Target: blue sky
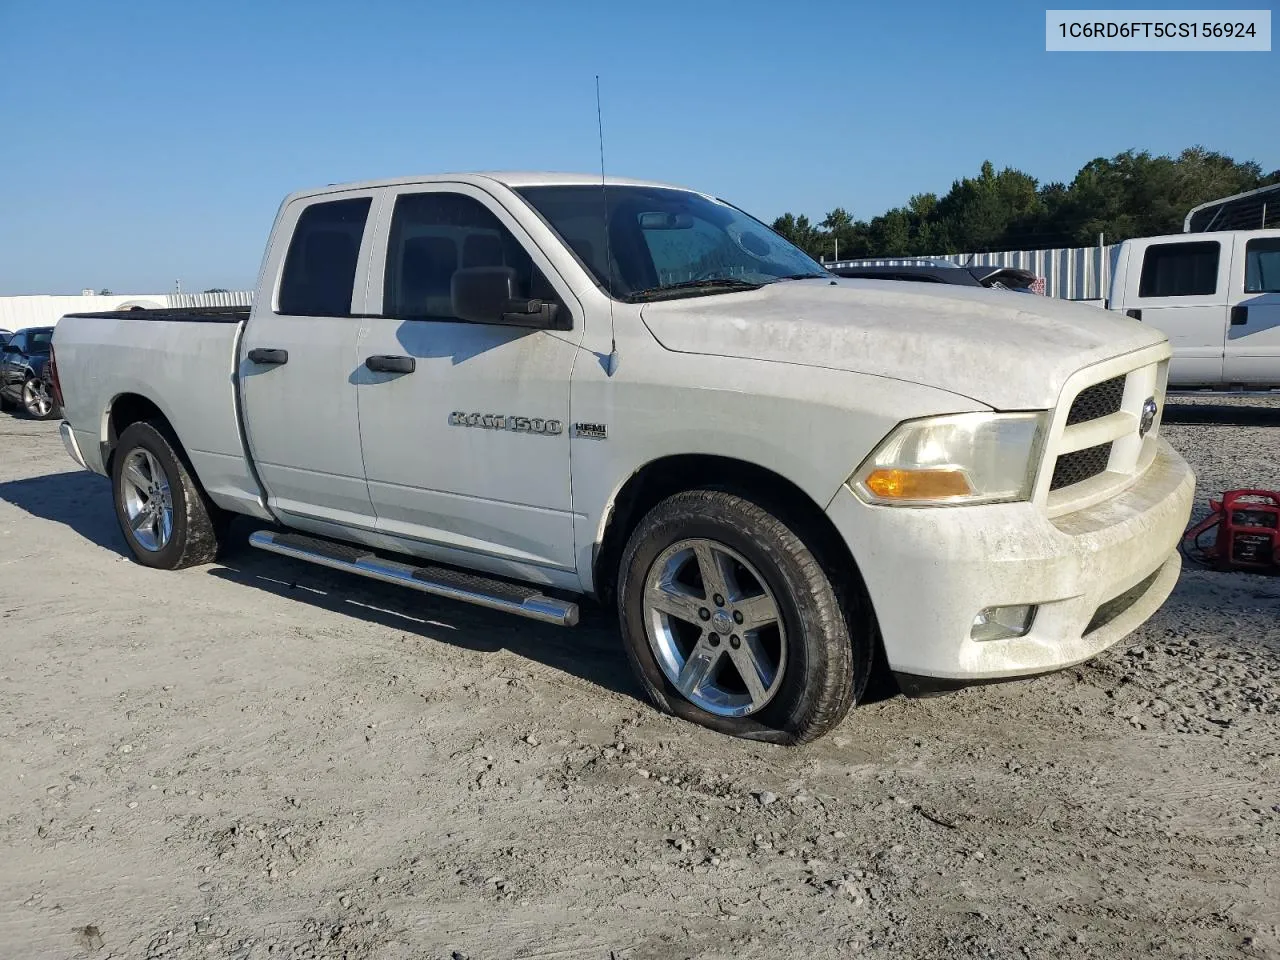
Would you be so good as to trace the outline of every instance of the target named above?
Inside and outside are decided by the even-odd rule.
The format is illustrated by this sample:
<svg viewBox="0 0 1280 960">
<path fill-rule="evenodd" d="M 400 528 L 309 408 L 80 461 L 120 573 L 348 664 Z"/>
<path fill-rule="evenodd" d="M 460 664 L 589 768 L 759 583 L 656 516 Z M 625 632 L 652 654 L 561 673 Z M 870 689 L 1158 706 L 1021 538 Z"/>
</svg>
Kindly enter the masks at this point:
<svg viewBox="0 0 1280 960">
<path fill-rule="evenodd" d="M 0 294 L 77 292 L 87 285 L 129 293 L 216 287 L 243 288 L 253 285 L 269 224 L 284 193 L 315 184 L 447 170 L 520 169 L 591 170 L 598 168 L 593 75 L 602 77 L 608 171 L 671 181 L 718 193 L 767 220 L 787 210 L 819 217 L 838 204 L 865 218 L 925 191 L 943 192 L 986 160 L 1023 169 L 1042 180 L 1069 179 L 1086 160 L 1133 147 L 1162 153 L 1197 144 L 1280 168 L 1280 129 L 1274 121 L 1280 54 L 1051 54 L 1044 51 L 1044 4 L 1006 3 L 599 2 L 240 2 L 0 2 Z"/>
</svg>

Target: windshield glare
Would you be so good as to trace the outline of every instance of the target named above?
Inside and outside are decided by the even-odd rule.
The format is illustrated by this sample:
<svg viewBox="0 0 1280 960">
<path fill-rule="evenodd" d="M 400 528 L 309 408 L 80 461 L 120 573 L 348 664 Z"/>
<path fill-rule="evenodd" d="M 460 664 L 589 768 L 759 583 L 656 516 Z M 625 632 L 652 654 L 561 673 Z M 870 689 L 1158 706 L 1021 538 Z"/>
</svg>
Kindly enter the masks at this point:
<svg viewBox="0 0 1280 960">
<path fill-rule="evenodd" d="M 516 191 L 540 214 L 593 275 L 597 283 L 615 298 L 626 300 L 685 284 L 703 282 L 699 287 L 672 290 L 670 294 L 691 296 L 727 291 L 745 284 L 764 284 L 784 278 L 829 276 L 818 263 L 760 222 L 725 203 L 692 192 L 670 188 L 574 185 L 524 188 Z M 606 246 L 604 226 L 607 203 L 610 242 Z M 605 262 L 607 248 L 613 263 Z M 729 281 L 717 289 L 717 280 Z"/>
</svg>

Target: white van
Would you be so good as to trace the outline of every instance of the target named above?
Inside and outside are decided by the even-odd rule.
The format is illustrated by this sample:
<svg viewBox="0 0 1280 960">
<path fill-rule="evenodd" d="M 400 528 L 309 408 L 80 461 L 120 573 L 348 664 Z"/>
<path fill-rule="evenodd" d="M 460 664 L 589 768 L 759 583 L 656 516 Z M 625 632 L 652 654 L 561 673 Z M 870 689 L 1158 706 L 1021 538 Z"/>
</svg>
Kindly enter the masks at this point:
<svg viewBox="0 0 1280 960">
<path fill-rule="evenodd" d="M 1280 229 L 1177 234 L 1129 240 L 1120 245 L 1107 307 L 1148 323 L 1166 333 L 1174 349 L 1168 387 L 1234 387 L 1260 389 L 1280 387 Z"/>
</svg>

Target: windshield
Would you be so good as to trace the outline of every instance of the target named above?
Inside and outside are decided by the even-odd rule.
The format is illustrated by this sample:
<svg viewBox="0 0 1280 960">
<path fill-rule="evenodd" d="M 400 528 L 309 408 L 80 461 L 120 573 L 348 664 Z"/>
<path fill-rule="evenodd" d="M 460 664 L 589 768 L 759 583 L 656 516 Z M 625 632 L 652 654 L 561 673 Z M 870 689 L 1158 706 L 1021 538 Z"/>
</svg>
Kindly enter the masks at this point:
<svg viewBox="0 0 1280 960">
<path fill-rule="evenodd" d="M 680 189 L 630 186 L 573 185 L 523 188 L 517 191 L 545 220 L 609 294 L 623 301 L 704 295 L 754 287 L 783 279 L 831 276 L 817 262 L 758 221 L 726 203 Z M 609 234 L 606 246 L 604 226 L 606 202 Z"/>
</svg>

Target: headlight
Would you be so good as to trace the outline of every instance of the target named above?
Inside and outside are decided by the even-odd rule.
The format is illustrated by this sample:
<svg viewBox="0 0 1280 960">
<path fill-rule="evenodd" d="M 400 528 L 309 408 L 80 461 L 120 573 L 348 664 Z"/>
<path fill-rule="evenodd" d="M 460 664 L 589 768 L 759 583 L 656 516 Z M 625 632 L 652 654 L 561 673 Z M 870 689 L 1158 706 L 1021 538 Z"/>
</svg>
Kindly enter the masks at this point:
<svg viewBox="0 0 1280 960">
<path fill-rule="evenodd" d="M 1029 500 L 1034 483 L 1046 413 L 969 413 L 903 422 L 885 439 L 849 480 L 849 485 L 862 499 L 877 504 L 918 506 L 984 503 Z"/>
</svg>

